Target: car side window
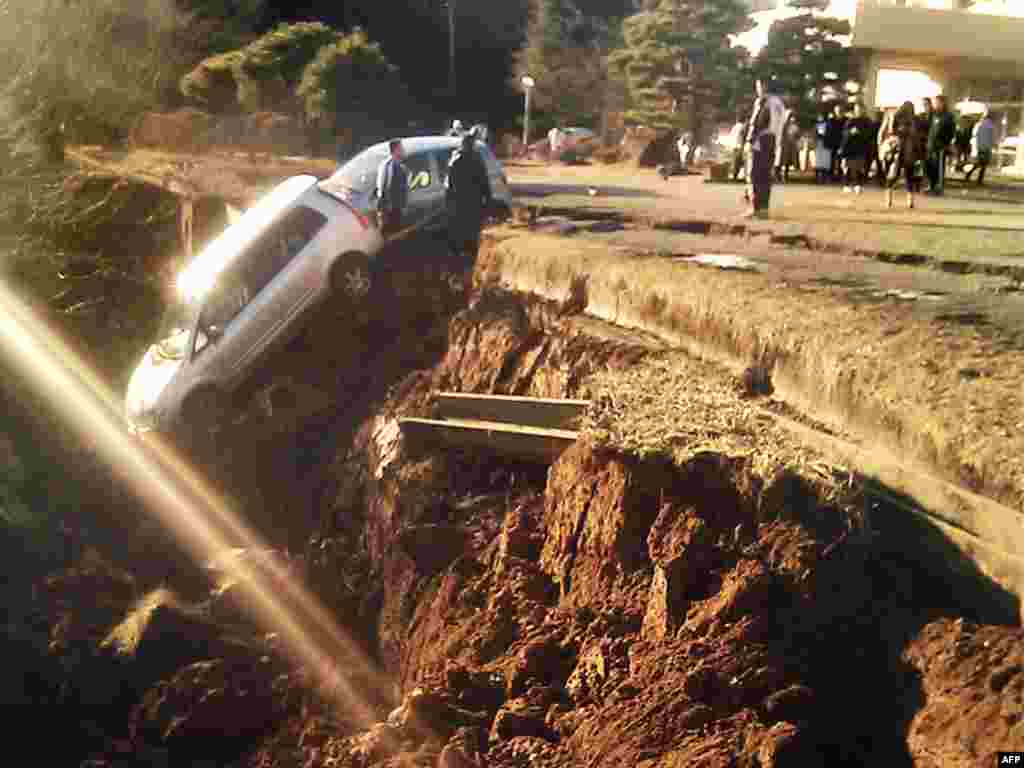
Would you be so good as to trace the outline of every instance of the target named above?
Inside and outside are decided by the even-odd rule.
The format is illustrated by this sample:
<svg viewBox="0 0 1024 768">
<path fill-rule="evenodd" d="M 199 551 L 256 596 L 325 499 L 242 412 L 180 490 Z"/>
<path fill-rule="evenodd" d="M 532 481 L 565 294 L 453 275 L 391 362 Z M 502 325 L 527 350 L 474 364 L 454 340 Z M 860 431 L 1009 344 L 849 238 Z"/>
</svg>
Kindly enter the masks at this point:
<svg viewBox="0 0 1024 768">
<path fill-rule="evenodd" d="M 246 282 L 238 271 L 231 271 L 220 276 L 208 295 L 199 317 L 197 333 L 194 346 L 194 355 L 199 353 L 222 334 L 227 326 L 244 308 L 251 298 Z"/>
<path fill-rule="evenodd" d="M 200 315 L 193 354 L 197 354 L 223 334 L 228 325 L 246 306 L 316 236 L 326 223 L 326 217 L 318 211 L 302 206 L 297 206 L 285 214 L 251 245 L 247 251 L 238 258 L 237 265 L 219 276 L 206 301 Z"/>
<path fill-rule="evenodd" d="M 245 266 L 245 277 L 250 297 L 256 296 L 308 243 L 312 241 L 326 223 L 326 217 L 318 211 L 304 206 L 297 206 L 288 212 L 254 243 L 251 251 L 242 258 L 242 262 Z"/>
<path fill-rule="evenodd" d="M 429 155 L 424 153 L 407 156 L 403 161 L 408 173 L 409 192 L 412 193 L 430 186 L 434 183 Z"/>
</svg>

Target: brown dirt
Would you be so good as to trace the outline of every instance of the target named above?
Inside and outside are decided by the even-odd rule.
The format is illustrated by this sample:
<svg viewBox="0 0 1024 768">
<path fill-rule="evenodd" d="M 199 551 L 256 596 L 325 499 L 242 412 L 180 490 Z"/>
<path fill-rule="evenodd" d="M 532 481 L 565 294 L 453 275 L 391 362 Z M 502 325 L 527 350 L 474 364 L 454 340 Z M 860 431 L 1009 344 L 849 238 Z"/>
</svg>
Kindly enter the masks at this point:
<svg viewBox="0 0 1024 768">
<path fill-rule="evenodd" d="M 394 454 L 382 440 L 384 422 L 398 414 L 429 414 L 431 389 L 457 386 L 468 391 L 587 397 L 593 376 L 570 374 L 574 360 L 587 360 L 589 370 L 627 370 L 663 354 L 577 332 L 557 308 L 485 291 L 449 325 L 448 352 L 433 370 L 414 374 L 359 428 L 353 446 L 338 457 L 334 470 L 354 479 L 329 502 L 329 519 L 345 522 L 343 559 L 321 563 L 344 574 L 367 567 L 380 591 L 367 601 L 379 660 L 398 680 L 395 714 L 365 735 L 325 735 L 312 750 L 283 737 L 253 756 L 252 765 L 717 765 L 820 765 L 823 755 L 838 765 L 909 765 L 924 754 L 919 742 L 906 740 L 913 719 L 922 717 L 929 672 L 902 651 L 923 630 L 945 638 L 947 625 L 931 618 L 958 613 L 926 571 L 904 557 L 901 544 L 873 534 L 864 524 L 856 483 L 842 491 L 818 463 L 765 435 L 750 451 L 706 450 L 675 460 L 637 457 L 586 443 L 568 450 L 549 472 L 487 456 Z M 719 385 L 692 394 L 696 414 L 709 401 L 744 408 L 736 381 L 717 370 Z M 959 759 L 990 750 L 966 746 L 950 738 L 948 750 Z M 713 369 L 680 358 L 674 363 L 706 381 Z M 1013 638 L 1015 630 L 991 626 L 992 637 Z M 790 469 L 762 475 L 788 455 Z M 354 566 L 350 546 L 367 554 Z"/>
<path fill-rule="evenodd" d="M 724 370 L 578 320 L 584 285 L 559 306 L 490 289 L 468 291 L 470 275 L 436 265 L 392 271 L 382 284 L 381 305 L 400 308 L 380 323 L 337 334 L 338 317 L 325 316 L 286 356 L 302 385 L 332 392 L 335 406 L 325 415 L 288 427 L 255 424 L 238 435 L 236 465 L 222 468 L 227 482 L 277 485 L 281 512 L 261 520 L 269 531 L 291 512 L 295 535 L 309 542 L 297 569 L 394 682 L 394 690 L 365 692 L 377 705 L 381 721 L 368 730 L 358 729 L 307 691 L 312 677 L 264 663 L 251 636 L 239 653 L 185 664 L 145 692 L 133 714 L 134 742 L 106 744 L 101 764 L 119 766 L 211 759 L 242 767 L 385 766 L 768 766 L 973 765 L 1020 739 L 1020 629 L 995 625 L 980 603 L 954 603 L 950 582 L 906 554 L 914 542 L 887 525 L 894 517 L 853 475 L 758 424 L 748 385 Z M 629 397 L 654 403 L 687 378 L 695 383 L 675 397 L 676 450 L 643 456 L 623 449 L 623 422 L 609 406 L 607 436 L 579 441 L 548 468 L 483 454 L 415 454 L 398 440 L 393 421 L 398 415 L 430 415 L 434 389 L 563 397 L 599 397 L 617 382 L 633 381 Z M 82 651 L 92 648 L 138 603 L 132 579 L 98 568 L 51 582 L 50 601 Z M 249 734 L 245 754 L 212 754 L 203 746 L 219 724 Z M 74 621 L 75 605 L 91 603 L 83 588 L 116 594 L 116 605 Z M 330 456 L 302 467 L 306 439 Z M 654 429 L 656 407 L 644 415 Z"/>
</svg>

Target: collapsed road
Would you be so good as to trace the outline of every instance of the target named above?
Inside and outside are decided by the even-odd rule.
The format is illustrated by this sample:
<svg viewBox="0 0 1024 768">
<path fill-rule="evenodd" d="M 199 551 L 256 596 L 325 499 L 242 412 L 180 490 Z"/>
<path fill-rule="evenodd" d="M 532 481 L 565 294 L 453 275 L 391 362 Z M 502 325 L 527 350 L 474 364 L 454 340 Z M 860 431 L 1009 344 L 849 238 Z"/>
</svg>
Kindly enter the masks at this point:
<svg viewBox="0 0 1024 768">
<path fill-rule="evenodd" d="M 318 695 L 315 671 L 285 665 L 273 634 L 249 617 L 215 569 L 204 583 L 152 580 L 125 557 L 117 566 L 92 553 L 47 580 L 39 595 L 40 626 L 72 698 L 64 700 L 66 721 L 91 724 L 76 746 L 97 765 L 368 766 L 426 765 L 659 766 L 976 765 L 999 750 L 1023 744 L 1024 661 L 1018 602 L 951 547 L 924 550 L 916 545 L 931 535 L 880 487 L 780 427 L 768 383 L 688 355 L 651 334 L 624 330 L 587 316 L 580 283 L 556 301 L 504 291 L 487 274 L 446 260 L 443 245 L 428 238 L 403 246 L 373 285 L 369 314 L 324 311 L 272 365 L 270 379 L 225 449 L 202 464 L 277 550 L 269 554 L 310 587 L 389 684 L 360 690 L 377 719 L 368 724 Z M 588 402 L 571 441 L 540 458 L 457 444 L 425 450 L 406 443 L 401 425 L 454 419 L 439 392 Z M 486 241 L 479 262 L 492 265 L 496 241 Z"/>
<path fill-rule="evenodd" d="M 368 313 L 322 312 L 298 341 L 267 366 L 267 381 L 223 451 L 198 462 L 272 548 L 235 554 L 254 563 L 275 563 L 310 588 L 371 662 L 372 676 L 336 659 L 373 715 L 368 722 L 321 692 L 322 672 L 287 661 L 275 630 L 249 616 L 228 569 L 175 557 L 175 542 L 97 477 L 88 513 L 117 534 L 114 547 L 87 533 L 69 566 L 41 581 L 25 619 L 29 640 L 11 655 L 11 701 L 66 738 L 39 740 L 54 764 L 290 766 L 349 765 L 643 765 L 657 766 L 978 765 L 1000 749 L 1022 748 L 1024 693 L 1019 597 L 907 508 L 918 502 L 866 476 L 825 443 L 846 437 L 786 400 L 784 367 L 734 369 L 699 349 L 700 322 L 664 328 L 681 301 L 663 280 L 651 298 L 631 289 L 654 259 L 610 260 L 607 242 L 582 249 L 565 237 L 511 240 L 509 230 L 493 230 L 473 271 L 446 260 L 443 244 L 425 238 L 395 251 L 375 282 Z M 457 445 L 415 450 L 401 424 L 450 421 L 441 392 L 589 402 L 566 445 L 540 459 Z M 723 276 L 679 281 L 710 320 L 733 299 L 741 303 L 732 339 L 759 343 L 745 328 L 760 323 L 770 341 L 785 338 L 774 325 L 797 326 L 826 293 L 802 293 L 792 312 L 776 312 L 784 293 L 743 274 L 731 288 Z M 78 324 L 97 323 L 88 344 L 111 344 L 121 303 L 110 296 L 111 312 L 75 312 Z M 878 345 L 866 331 L 875 313 L 843 314 L 845 340 Z M 110 191 L 95 178 L 86 189 L 100 201 Z M 881 341 L 903 338 L 882 327 Z M 910 329 L 910 311 L 894 321 Z M 117 194 L 137 200 L 130 184 Z"/>
</svg>

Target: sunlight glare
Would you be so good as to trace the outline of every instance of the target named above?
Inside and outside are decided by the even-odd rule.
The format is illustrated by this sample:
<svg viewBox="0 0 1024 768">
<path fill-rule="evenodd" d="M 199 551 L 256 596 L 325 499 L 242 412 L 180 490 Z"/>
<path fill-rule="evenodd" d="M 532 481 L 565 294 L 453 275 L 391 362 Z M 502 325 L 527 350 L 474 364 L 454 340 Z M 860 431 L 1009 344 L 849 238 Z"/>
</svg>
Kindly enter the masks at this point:
<svg viewBox="0 0 1024 768">
<path fill-rule="evenodd" d="M 187 265 L 181 272 L 176 281 L 177 288 L 183 299 L 189 303 L 202 298 L 213 285 L 217 277 L 242 250 L 264 231 L 277 214 L 317 181 L 316 176 L 302 175 L 290 178 L 276 187 L 241 215 L 236 222 L 230 225 Z"/>
<path fill-rule="evenodd" d="M 878 73 L 876 96 L 876 103 L 879 108 L 892 107 L 898 107 L 906 101 L 914 102 L 915 110 L 920 110 L 922 98 L 933 98 L 942 92 L 941 86 L 934 81 L 926 74 L 917 70 L 894 69 L 880 69 Z"/>
<path fill-rule="evenodd" d="M 208 562 L 237 546 L 265 550 L 270 547 L 248 528 L 196 470 L 165 442 L 144 443 L 130 436 L 113 394 L 60 337 L 48 329 L 5 285 L 0 285 L 0 352 L 26 380 L 33 382 L 78 434 L 84 444 L 95 450 L 111 465 L 165 527 L 175 535 L 198 564 Z M 272 560 L 262 566 L 270 570 L 269 577 L 242 558 L 227 558 L 229 576 L 239 583 L 247 608 L 268 632 L 278 632 L 292 661 L 318 674 L 322 695 L 350 717 L 368 727 L 377 719 L 370 705 L 353 684 L 353 678 L 380 691 L 390 691 L 389 684 L 375 671 L 353 640 L 345 636 L 315 597 L 280 565 Z"/>
</svg>

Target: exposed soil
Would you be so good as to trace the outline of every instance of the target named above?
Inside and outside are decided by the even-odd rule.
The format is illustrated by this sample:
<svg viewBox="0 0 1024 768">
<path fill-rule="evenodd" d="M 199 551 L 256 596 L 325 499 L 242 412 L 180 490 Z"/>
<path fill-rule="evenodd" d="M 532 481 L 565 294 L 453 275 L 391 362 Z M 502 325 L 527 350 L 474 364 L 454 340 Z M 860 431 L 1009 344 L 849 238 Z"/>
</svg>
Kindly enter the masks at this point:
<svg viewBox="0 0 1024 768">
<path fill-rule="evenodd" d="M 978 573 L 956 577 L 945 562 L 927 560 L 915 549 L 915 530 L 855 475 L 757 425 L 755 400 L 766 397 L 762 383 L 579 319 L 583 286 L 560 305 L 504 293 L 445 257 L 440 243 L 389 254 L 366 312 L 326 310 L 280 359 L 247 405 L 248 417 L 226 448 L 203 463 L 234 494 L 252 521 L 279 549 L 270 555 L 310 586 L 344 629 L 354 637 L 391 688 L 358 688 L 379 722 L 370 726 L 319 696 L 320 671 L 290 666 L 269 628 L 251 623 L 222 582 L 169 587 L 127 572 L 91 552 L 40 585 L 34 611 L 35 638 L 46 659 L 22 673 L 62 715 L 55 726 L 76 735 L 63 756 L 91 757 L 93 766 L 181 765 L 282 766 L 745 766 L 980 765 L 998 749 L 1024 749 L 1022 635 Z M 581 440 L 548 468 L 485 454 L 414 453 L 401 442 L 396 416 L 432 414 L 434 390 L 597 398 L 604 384 L 637 370 L 651 401 L 675 394 L 665 373 L 700 381 L 676 399 L 678 419 L 720 419 L 679 430 L 680 451 L 643 456 L 625 449 L 612 407 L 605 440 Z M 708 435 L 743 425 L 741 438 Z M 293 393 L 273 407 L 274 388 Z"/>
<path fill-rule="evenodd" d="M 767 365 L 776 384 L 799 409 L 869 440 L 888 442 L 897 454 L 908 456 L 959 484 L 1018 510 L 1024 509 L 1024 471 L 1014 426 L 1021 411 L 1018 382 L 1024 358 L 1021 352 L 1018 301 L 962 291 L 944 297 L 942 302 L 908 301 L 863 295 L 845 285 L 822 284 L 811 279 L 814 267 L 803 267 L 808 254 L 796 254 L 780 267 L 783 258 L 765 262 L 761 271 L 711 269 L 693 263 L 683 255 L 643 252 L 625 242 L 610 247 L 603 242 L 509 229 L 503 232 L 504 243 L 482 268 L 488 279 L 550 295 L 564 295 L 574 280 L 587 279 L 588 311 L 631 327 L 649 330 L 715 359 L 741 366 Z M 884 289 L 889 280 L 902 289 L 901 276 L 874 276 L 850 263 L 851 279 L 871 279 Z"/>
</svg>

